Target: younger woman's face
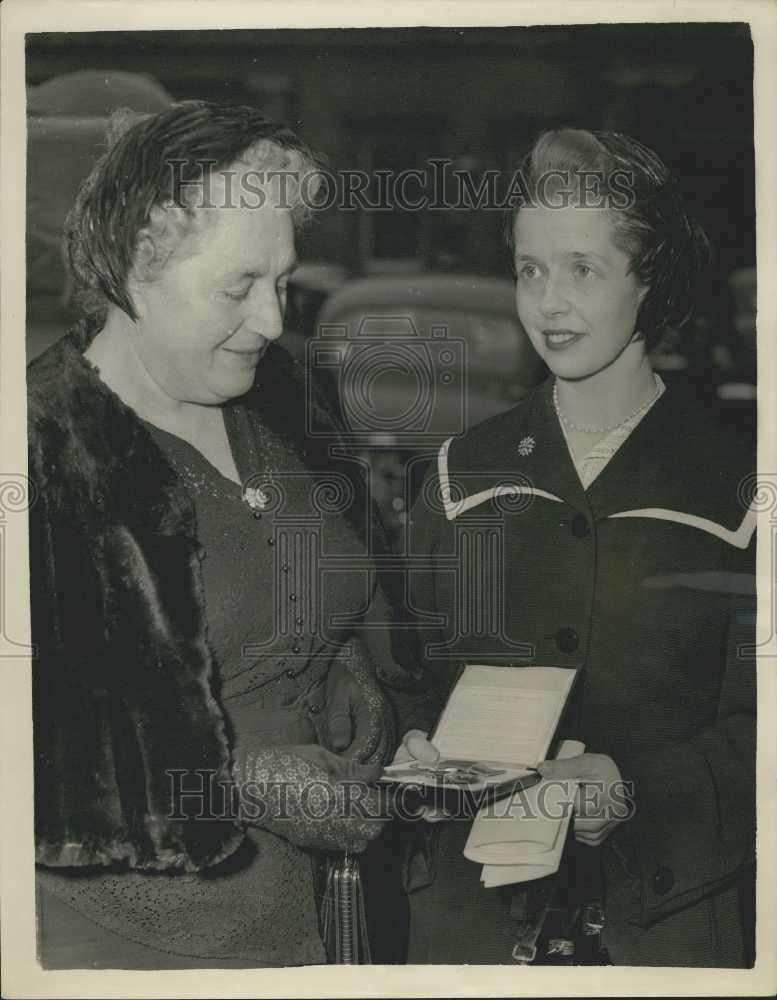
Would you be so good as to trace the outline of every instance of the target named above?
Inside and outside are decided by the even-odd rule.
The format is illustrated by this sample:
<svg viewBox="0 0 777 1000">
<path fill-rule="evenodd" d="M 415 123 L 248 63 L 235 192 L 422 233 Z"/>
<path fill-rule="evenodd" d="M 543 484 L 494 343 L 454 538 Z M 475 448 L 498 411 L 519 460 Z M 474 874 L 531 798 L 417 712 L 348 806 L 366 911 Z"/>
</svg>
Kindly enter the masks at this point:
<svg viewBox="0 0 777 1000">
<path fill-rule="evenodd" d="M 637 314 L 646 291 L 628 271 L 630 261 L 627 255 L 613 243 L 612 221 L 605 210 L 573 205 L 555 209 L 549 206 L 525 207 L 518 212 L 514 227 L 516 286 L 516 301 L 519 318 L 535 348 L 553 373 L 559 377 L 575 380 L 584 379 L 609 367 L 629 348 L 644 353 L 644 340 L 634 340 Z"/>
</svg>

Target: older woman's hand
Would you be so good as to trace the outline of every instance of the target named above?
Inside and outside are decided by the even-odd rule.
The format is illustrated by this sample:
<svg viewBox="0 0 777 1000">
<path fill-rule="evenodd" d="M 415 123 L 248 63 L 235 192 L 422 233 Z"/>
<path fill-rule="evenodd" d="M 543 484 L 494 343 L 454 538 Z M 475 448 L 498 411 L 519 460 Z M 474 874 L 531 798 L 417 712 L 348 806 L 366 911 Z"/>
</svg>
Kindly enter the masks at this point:
<svg viewBox="0 0 777 1000">
<path fill-rule="evenodd" d="M 326 684 L 326 721 L 328 732 L 328 744 L 331 749 L 359 759 L 370 756 L 380 735 L 382 716 L 379 705 L 379 693 L 365 691 L 365 683 L 360 683 L 344 663 L 336 663 L 330 668 Z"/>
<path fill-rule="evenodd" d="M 576 779 L 579 783 L 575 799 L 574 837 L 578 842 L 591 846 L 600 846 L 618 824 L 629 818 L 631 813 L 624 798 L 624 787 L 619 768 L 611 757 L 602 754 L 584 753 L 579 756 L 558 760 L 549 760 L 539 763 L 538 769 L 544 780 Z"/>
<path fill-rule="evenodd" d="M 390 706 L 375 677 L 375 671 L 366 652 L 359 642 L 352 641 L 347 655 L 343 655 L 330 667 L 326 682 L 325 695 L 324 731 L 320 735 L 321 741 L 330 749 L 356 760 L 383 763 L 388 759 L 393 743 L 394 724 Z"/>
<path fill-rule="evenodd" d="M 233 771 L 238 788 L 241 818 L 250 824 L 263 827 L 302 847 L 332 850 L 363 851 L 369 841 L 377 837 L 390 818 L 380 791 L 372 785 L 383 771 L 379 764 L 365 764 L 333 753 L 319 745 L 301 745 L 252 749 L 240 744 L 236 750 Z"/>
</svg>

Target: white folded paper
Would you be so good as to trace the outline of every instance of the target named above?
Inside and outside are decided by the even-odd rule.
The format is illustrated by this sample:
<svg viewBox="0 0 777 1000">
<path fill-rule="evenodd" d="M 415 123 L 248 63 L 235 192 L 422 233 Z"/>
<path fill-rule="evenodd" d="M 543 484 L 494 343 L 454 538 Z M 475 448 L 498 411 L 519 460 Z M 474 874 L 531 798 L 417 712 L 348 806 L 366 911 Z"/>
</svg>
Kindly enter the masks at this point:
<svg viewBox="0 0 777 1000">
<path fill-rule="evenodd" d="M 474 821 L 464 851 L 465 858 L 485 865 L 480 878 L 486 887 L 522 882 L 546 876 L 558 870 L 572 813 L 577 786 L 576 780 L 554 780 L 540 782 L 528 789 L 517 792 L 511 797 L 482 807 Z M 584 743 L 567 739 L 561 745 L 556 758 L 561 759 L 577 756 L 585 751 Z"/>
</svg>

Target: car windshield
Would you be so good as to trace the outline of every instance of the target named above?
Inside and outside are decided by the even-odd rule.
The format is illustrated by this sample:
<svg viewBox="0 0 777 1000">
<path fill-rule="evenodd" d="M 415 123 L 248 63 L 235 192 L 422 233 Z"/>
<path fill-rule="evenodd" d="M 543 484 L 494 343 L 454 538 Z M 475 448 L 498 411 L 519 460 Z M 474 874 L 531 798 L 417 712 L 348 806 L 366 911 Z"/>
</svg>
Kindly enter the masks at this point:
<svg viewBox="0 0 777 1000">
<path fill-rule="evenodd" d="M 337 325 L 353 334 L 357 332 L 360 340 L 371 338 L 406 340 L 446 339 L 450 341 L 463 341 L 466 345 L 467 380 L 477 382 L 490 381 L 509 382 L 516 378 L 526 356 L 527 342 L 520 330 L 517 319 L 481 311 L 428 308 L 414 309 L 403 308 L 392 311 L 387 307 L 351 312 L 338 319 Z"/>
</svg>

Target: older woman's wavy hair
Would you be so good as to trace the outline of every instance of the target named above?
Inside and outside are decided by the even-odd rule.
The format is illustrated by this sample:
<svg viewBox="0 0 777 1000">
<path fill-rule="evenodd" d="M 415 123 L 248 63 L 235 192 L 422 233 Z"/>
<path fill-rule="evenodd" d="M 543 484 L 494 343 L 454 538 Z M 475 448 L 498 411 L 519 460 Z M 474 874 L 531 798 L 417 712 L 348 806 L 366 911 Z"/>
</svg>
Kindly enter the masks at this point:
<svg viewBox="0 0 777 1000">
<path fill-rule="evenodd" d="M 612 218 L 614 243 L 630 258 L 630 271 L 647 291 L 638 314 L 636 328 L 650 350 L 667 329 L 680 327 L 689 319 L 713 259 L 712 246 L 704 230 L 692 215 L 675 180 L 657 154 L 634 139 L 618 133 L 567 128 L 543 132 L 536 140 L 520 166 L 524 199 L 514 207 L 506 220 L 507 240 L 512 257 L 514 253 L 514 224 L 522 205 L 536 202 L 545 178 L 554 175 L 577 177 L 580 182 L 593 175 L 600 183 L 599 192 Z"/>
<path fill-rule="evenodd" d="M 109 147 L 83 183 L 65 224 L 65 248 L 79 303 L 86 312 L 104 314 L 111 302 L 135 320 L 137 316 L 127 285 L 133 272 L 146 280 L 158 274 L 183 241 L 203 224 L 202 208 L 206 207 L 210 180 L 218 171 L 238 167 L 285 172 L 292 183 L 284 184 L 282 194 L 298 228 L 309 218 L 311 201 L 320 182 L 322 162 L 289 127 L 265 118 L 257 109 L 190 100 L 149 116 L 123 111 L 114 113 L 107 138 Z M 301 196 L 306 186 L 310 196 Z"/>
</svg>

